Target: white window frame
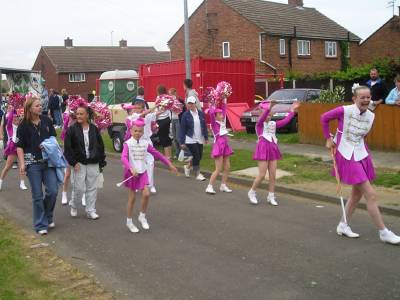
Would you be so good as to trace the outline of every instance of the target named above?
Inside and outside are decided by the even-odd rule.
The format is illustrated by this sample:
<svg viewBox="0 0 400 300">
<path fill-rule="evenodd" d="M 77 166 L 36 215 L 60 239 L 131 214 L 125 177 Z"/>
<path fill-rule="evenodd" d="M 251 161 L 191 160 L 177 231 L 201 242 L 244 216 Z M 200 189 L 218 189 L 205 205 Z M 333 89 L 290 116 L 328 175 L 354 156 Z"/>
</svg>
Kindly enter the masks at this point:
<svg viewBox="0 0 400 300">
<path fill-rule="evenodd" d="M 86 82 L 86 78 L 85 73 L 69 73 L 69 82 L 75 83 L 78 82 Z"/>
<path fill-rule="evenodd" d="M 325 41 L 325 57 L 332 58 L 336 58 L 337 56 L 337 42 L 335 41 Z"/>
<path fill-rule="evenodd" d="M 280 39 L 279 40 L 279 52 L 281 56 L 287 55 L 286 54 L 286 40 L 282 38 Z"/>
<path fill-rule="evenodd" d="M 230 42 L 225 41 L 225 42 L 222 43 L 222 57 L 225 58 L 230 58 L 231 56 L 230 46 Z M 227 45 L 227 52 L 229 53 L 225 53 L 225 45 Z"/>
<path fill-rule="evenodd" d="M 310 40 L 298 40 L 297 43 L 297 50 L 298 56 L 310 56 L 311 54 L 311 44 Z M 307 49 L 306 45 L 308 45 L 308 52 L 306 51 Z"/>
</svg>

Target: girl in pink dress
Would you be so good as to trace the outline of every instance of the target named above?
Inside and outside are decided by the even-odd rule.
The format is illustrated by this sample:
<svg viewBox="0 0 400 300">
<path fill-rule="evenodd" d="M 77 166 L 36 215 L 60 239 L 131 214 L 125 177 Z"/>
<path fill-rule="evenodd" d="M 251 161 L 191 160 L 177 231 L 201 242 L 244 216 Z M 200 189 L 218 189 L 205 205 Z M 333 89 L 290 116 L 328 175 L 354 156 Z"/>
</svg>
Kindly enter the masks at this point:
<svg viewBox="0 0 400 300">
<path fill-rule="evenodd" d="M 274 206 L 278 205 L 274 195 L 277 164 L 277 161 L 281 159 L 281 154 L 277 142 L 276 133 L 276 129 L 286 126 L 293 118 L 300 104 L 298 102 L 294 102 L 291 107 L 290 112 L 284 119 L 276 122 L 271 120 L 272 116 L 272 107 L 275 103 L 264 103 L 260 105 L 264 110 L 256 125 L 256 132 L 258 139 L 253 159 L 258 161 L 258 167 L 259 171 L 248 194 L 249 199 L 252 204 L 259 204 L 256 195 L 256 190 L 263 179 L 265 178 L 267 170 L 269 174 L 269 193 L 267 198 L 267 202 Z"/>
<path fill-rule="evenodd" d="M 352 185 L 352 192 L 350 197 L 346 204 L 345 211 L 349 221 L 358 203 L 364 195 L 368 211 L 375 224 L 378 228 L 381 241 L 393 244 L 400 244 L 400 236 L 396 235 L 385 227 L 382 217 L 379 210 L 376 193 L 370 182 L 375 179 L 375 171 L 373 166 L 372 159 L 364 139 L 372 127 L 375 115 L 368 109 L 371 99 L 371 94 L 369 88 L 365 86 L 360 86 L 354 89 L 353 105 L 341 106 L 325 113 L 321 117 L 321 122 L 325 138 L 327 139 L 326 146 L 335 152 L 335 158 L 340 179 L 342 183 Z M 348 224 L 344 223 L 344 217 L 337 226 L 337 234 L 353 238 L 358 238 L 359 234 L 353 232 Z M 338 120 L 338 127 L 336 135 L 333 139 L 329 131 L 329 122 L 333 120 Z"/>
<path fill-rule="evenodd" d="M 141 139 L 144 133 L 145 121 L 141 118 L 134 121 L 130 130 L 132 136 L 123 144 L 123 151 L 121 156 L 121 160 L 124 167 L 124 179 L 126 180 L 124 184 L 128 189 L 127 220 L 126 224 L 129 230 L 133 233 L 139 232 L 139 230 L 133 223 L 132 219 L 133 213 L 133 209 L 135 201 L 136 191 L 142 191 L 142 197 L 141 210 L 138 219 L 143 229 L 147 230 L 150 228 L 146 218 L 146 214 L 150 195 L 149 186 L 149 181 L 147 173 L 146 156 L 149 152 L 155 159 L 159 159 L 162 163 L 169 167 L 171 171 L 177 173 L 177 169 L 173 166 L 171 162 L 154 148 L 149 141 L 145 139 Z"/>
<path fill-rule="evenodd" d="M 8 108 L 6 120 L 6 129 L 8 137 L 8 141 L 5 149 L 4 150 L 4 154 L 7 158 L 6 163 L 1 173 L 0 178 L 0 191 L 2 188 L 3 180 L 4 180 L 9 171 L 12 167 L 13 163 L 17 157 L 17 149 L 16 145 L 17 129 L 22 119 L 17 113 L 18 112 L 9 104 Z M 20 184 L 19 186 L 21 190 L 27 190 L 24 179 L 21 175 L 20 178 Z"/>
<path fill-rule="evenodd" d="M 215 162 L 215 171 L 211 174 L 209 185 L 207 186 L 206 193 L 211 194 L 216 194 L 213 186 L 219 174 L 223 171 L 222 179 L 220 189 L 221 192 L 231 193 L 232 191 L 227 185 L 228 178 L 230 166 L 230 157 L 233 153 L 233 151 L 229 145 L 228 132 L 226 128 L 226 124 L 225 120 L 226 116 L 226 104 L 220 110 L 210 106 L 209 113 L 211 121 L 211 128 L 213 132 L 214 138 L 214 143 L 212 149 L 211 156 Z"/>
</svg>

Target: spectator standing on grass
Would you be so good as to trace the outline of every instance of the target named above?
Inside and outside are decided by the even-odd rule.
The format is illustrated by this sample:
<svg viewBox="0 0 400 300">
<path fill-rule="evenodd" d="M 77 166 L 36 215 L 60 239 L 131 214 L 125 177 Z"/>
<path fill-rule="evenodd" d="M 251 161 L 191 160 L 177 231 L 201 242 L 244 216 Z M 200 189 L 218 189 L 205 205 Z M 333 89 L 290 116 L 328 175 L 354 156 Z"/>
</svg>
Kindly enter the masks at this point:
<svg viewBox="0 0 400 300">
<path fill-rule="evenodd" d="M 52 119 L 55 126 L 55 128 L 57 128 L 61 127 L 62 121 L 60 99 L 57 92 L 56 92 L 52 89 L 50 89 L 50 94 L 48 107 L 49 111 L 49 115 Z"/>
<path fill-rule="evenodd" d="M 186 102 L 189 97 L 193 97 L 196 99 L 196 103 L 195 103 L 198 110 L 202 110 L 201 103 L 200 104 L 198 93 L 193 88 L 193 81 L 190 79 L 185 79 L 183 84 L 186 98 L 185 97 Z"/>
<path fill-rule="evenodd" d="M 61 90 L 61 94 L 62 100 L 61 109 L 63 113 L 64 113 L 68 104 L 68 100 L 69 96 L 66 89 L 65 88 Z"/>
<path fill-rule="evenodd" d="M 148 109 L 149 109 L 149 106 L 147 102 L 144 97 L 144 87 L 142 86 L 140 86 L 138 87 L 137 96 L 133 99 L 132 104 L 133 105 L 134 105 L 138 102 L 144 102 L 145 104 L 145 108 Z"/>
<path fill-rule="evenodd" d="M 397 75 L 395 79 L 394 80 L 395 84 L 395 88 L 392 89 L 385 101 L 386 104 L 391 105 L 396 105 L 400 106 L 400 75 Z"/>
<path fill-rule="evenodd" d="M 366 87 L 367 85 L 370 89 L 371 93 L 371 99 L 374 103 L 374 106 L 376 106 L 383 103 L 387 95 L 387 89 L 386 89 L 384 81 L 379 77 L 379 73 L 377 69 L 373 67 L 370 71 L 370 78 L 366 83 Z"/>
</svg>

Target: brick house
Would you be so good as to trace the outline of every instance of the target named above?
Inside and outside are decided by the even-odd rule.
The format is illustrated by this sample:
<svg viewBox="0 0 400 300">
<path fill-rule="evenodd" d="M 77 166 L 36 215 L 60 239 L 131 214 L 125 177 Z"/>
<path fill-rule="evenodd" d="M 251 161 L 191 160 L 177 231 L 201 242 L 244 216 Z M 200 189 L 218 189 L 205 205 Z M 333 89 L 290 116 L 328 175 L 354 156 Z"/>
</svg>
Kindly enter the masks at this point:
<svg viewBox="0 0 400 300">
<path fill-rule="evenodd" d="M 400 16 L 394 16 L 389 20 L 366 39 L 361 43 L 359 51 L 359 58 L 356 64 L 363 64 L 372 63 L 375 59 L 388 57 L 395 58 L 400 58 Z"/>
<path fill-rule="evenodd" d="M 260 0 L 205 0 L 189 18 L 191 57 L 196 56 L 241 59 L 254 59 L 256 63 L 256 69 L 258 73 L 269 73 L 282 71 L 286 73 L 290 71 L 306 74 L 340 70 L 341 66 L 341 43 L 346 53 L 349 48 L 350 63 L 354 61 L 352 54 L 357 52 L 358 45 L 361 39 L 315 9 L 303 7 L 303 0 L 289 0 L 288 4 L 284 4 Z M 184 58 L 184 30 L 182 26 L 168 42 L 172 60 Z"/>
<path fill-rule="evenodd" d="M 76 94 L 87 95 L 96 88 L 96 81 L 103 72 L 117 69 L 122 70 L 132 69 L 138 71 L 140 65 L 149 63 L 166 61 L 170 61 L 170 53 L 157 51 L 154 47 L 127 47 L 127 40 L 121 40 L 118 46 L 111 47 L 109 46 L 92 47 L 86 46 L 73 46 L 73 39 L 67 38 L 64 42 L 64 46 L 42 46 L 32 69 L 34 70 L 41 71 L 43 77 L 46 81 L 47 88 L 54 88 L 57 92 L 66 87 L 69 94 Z"/>
</svg>

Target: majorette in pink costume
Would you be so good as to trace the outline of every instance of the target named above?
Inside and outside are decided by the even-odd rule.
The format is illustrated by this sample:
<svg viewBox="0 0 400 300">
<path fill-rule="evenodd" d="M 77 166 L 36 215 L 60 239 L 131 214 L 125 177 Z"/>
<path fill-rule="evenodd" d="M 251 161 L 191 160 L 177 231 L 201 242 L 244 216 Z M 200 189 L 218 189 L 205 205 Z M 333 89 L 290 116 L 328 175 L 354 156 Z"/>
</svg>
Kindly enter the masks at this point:
<svg viewBox="0 0 400 300">
<path fill-rule="evenodd" d="M 253 157 L 253 160 L 266 161 L 281 160 L 281 154 L 277 143 L 278 141 L 276 137 L 276 129 L 281 128 L 285 126 L 292 120 L 295 115 L 295 112 L 290 112 L 284 119 L 277 121 L 270 121 L 267 123 L 265 122 L 270 112 L 270 104 L 262 104 L 264 111 L 258 121 L 256 125 L 256 133 L 258 137 L 258 141 L 256 147 Z"/>
<path fill-rule="evenodd" d="M 221 157 L 226 157 L 232 155 L 233 151 L 229 145 L 228 132 L 226 128 L 226 124 L 223 120 L 222 122 L 216 120 L 216 114 L 221 112 L 225 120 L 226 112 L 226 105 L 222 105 L 222 109 L 211 107 L 208 112 L 210 116 L 211 122 L 211 128 L 213 132 L 214 138 L 214 143 L 212 148 L 211 157 L 214 158 Z"/>
<path fill-rule="evenodd" d="M 4 150 L 4 155 L 6 156 L 13 155 L 17 155 L 16 138 L 18 125 L 14 124 L 15 118 L 19 118 L 15 110 L 14 109 L 7 113 L 7 115 L 6 120 L 7 118 L 6 128 L 8 139 L 6 147 Z"/>
<path fill-rule="evenodd" d="M 351 185 L 358 184 L 375 179 L 375 172 L 370 154 L 366 145 L 364 139 L 372 127 L 375 115 L 370 111 L 360 112 L 356 104 L 341 106 L 325 113 L 321 117 L 321 122 L 323 129 L 323 133 L 326 139 L 330 139 L 329 124 L 330 120 L 338 120 L 338 129 L 334 141 L 337 146 L 337 149 L 335 157 L 340 178 L 343 183 Z"/>
<path fill-rule="evenodd" d="M 131 179 L 125 182 L 125 186 L 133 191 L 138 190 L 142 190 L 147 185 L 149 185 L 149 181 L 147 173 L 147 164 L 146 157 L 149 153 L 156 159 L 160 160 L 164 164 L 169 167 L 170 163 L 169 160 L 156 150 L 151 144 L 148 140 L 142 138 L 137 140 L 132 137 L 124 142 L 123 151 L 121 157 L 122 162 L 124 167 L 124 179 L 127 179 L 132 176 L 131 169 L 134 169 L 137 175 Z M 140 120 L 136 120 L 133 125 L 135 126 L 144 127 L 145 125 L 144 121 Z"/>
</svg>

